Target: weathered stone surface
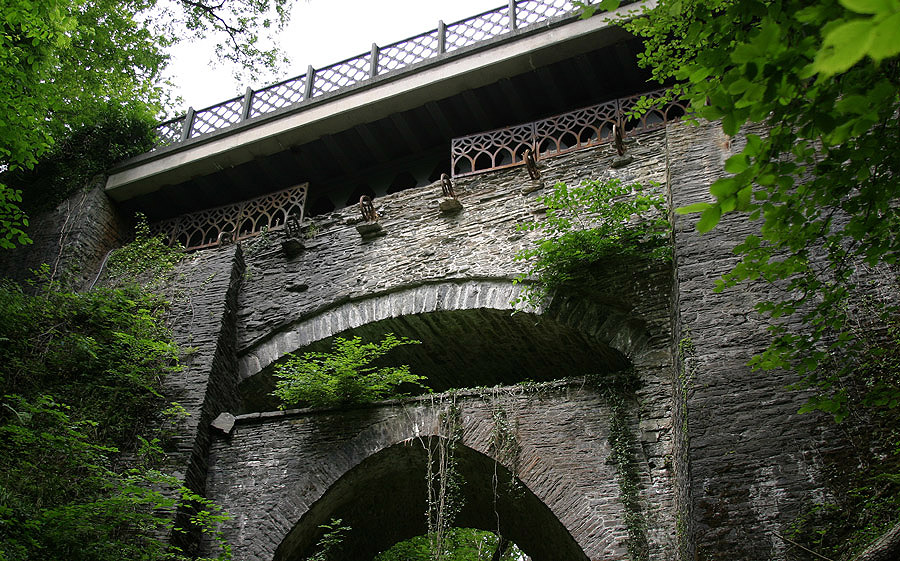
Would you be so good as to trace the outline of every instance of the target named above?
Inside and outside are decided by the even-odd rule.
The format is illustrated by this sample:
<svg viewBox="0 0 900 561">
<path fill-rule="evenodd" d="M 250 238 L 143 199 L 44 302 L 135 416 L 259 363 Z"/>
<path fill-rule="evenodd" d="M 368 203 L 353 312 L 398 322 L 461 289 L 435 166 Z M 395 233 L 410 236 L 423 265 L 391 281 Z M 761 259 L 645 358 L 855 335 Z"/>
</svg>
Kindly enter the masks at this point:
<svg viewBox="0 0 900 561">
<path fill-rule="evenodd" d="M 30 226 L 27 231 L 34 244 L 0 252 L 0 273 L 5 277 L 20 282 L 32 277 L 31 271 L 39 269 L 42 264 L 48 264 L 54 280 L 62 281 L 63 286 L 78 290 L 90 286 L 100 271 L 100 267 L 109 251 L 121 245 L 132 233 L 127 220 L 123 219 L 100 186 L 80 191 L 72 195 L 54 210 L 30 217 Z"/>
<path fill-rule="evenodd" d="M 377 200 L 387 236 L 361 240 L 355 207 L 315 219 L 314 236 L 299 255 L 286 256 L 276 232 L 248 243 L 195 253 L 177 269 L 171 320 L 173 334 L 187 352 L 185 370 L 167 379 L 167 393 L 190 413 L 172 444 L 177 470 L 191 488 L 223 504 L 235 517 L 222 527 L 239 560 L 285 558 L 300 553 L 314 536 L 309 532 L 335 512 L 357 517 L 367 508 L 375 514 L 358 522 L 388 545 L 402 534 L 420 530 L 421 518 L 401 514 L 402 507 L 418 513 L 422 453 L 408 451 L 432 436 L 448 398 L 386 404 L 349 411 L 256 412 L 238 418 L 230 440 L 210 434 L 211 421 L 225 411 L 241 411 L 241 380 L 252 380 L 286 354 L 325 342 L 333 335 L 390 329 L 440 346 L 443 334 L 467 332 L 458 346 L 447 344 L 418 361 L 482 376 L 472 363 L 499 364 L 487 347 L 545 364 L 541 377 L 560 364 L 560 376 L 582 375 L 584 355 L 608 370 L 619 368 L 618 357 L 630 363 L 642 382 L 626 406 L 651 559 L 786 559 L 785 545 L 777 538 L 810 500 L 827 496 L 827 483 L 820 469 L 823 450 L 836 455 L 844 444 L 828 418 L 794 414 L 806 396 L 783 390 L 793 379 L 788 374 L 751 372 L 746 361 L 767 345 L 766 321 L 751 311 L 755 303 L 774 295 L 772 286 L 751 283 L 715 294 L 712 281 L 737 262 L 731 250 L 754 226 L 727 215 L 713 232 L 700 236 L 692 229 L 696 216 L 673 215 L 673 266 L 656 266 L 639 259 L 596 264 L 588 276 L 590 289 L 558 297 L 546 307 L 507 319 L 524 285 L 511 283 L 526 267 L 512 257 L 535 240 L 538 233 L 516 231 L 516 224 L 541 218 L 537 184 L 521 167 L 458 179 L 453 186 L 463 208 L 455 214 L 442 214 L 432 187 L 399 192 Z M 572 386 L 537 396 L 511 388 L 497 393 L 522 449 L 515 468 L 527 490 L 527 509 L 550 530 L 532 529 L 515 515 L 515 497 L 503 495 L 504 515 L 523 528 L 514 538 L 546 558 L 541 541 L 575 555 L 581 549 L 589 559 L 625 559 L 627 532 L 614 467 L 609 461 L 609 404 L 590 389 Z M 612 151 L 588 150 L 542 161 L 543 186 L 605 176 L 660 185 L 674 208 L 709 198 L 708 188 L 742 140 L 725 138 L 717 125 L 674 126 L 636 138 L 627 148 L 633 162 L 612 170 Z M 88 281 L 120 231 L 114 209 L 94 191 L 59 208 L 34 260 L 58 263 L 60 270 L 81 259 L 89 263 L 75 277 Z M 497 400 L 468 393 L 458 398 L 467 468 L 473 487 L 465 520 L 493 529 L 484 517 L 494 490 L 482 478 L 486 466 L 494 466 Z M 18 275 L 32 260 L 19 250 L 4 262 Z M 378 497 L 398 498 L 389 515 L 378 517 Z M 540 312 L 548 323 L 522 328 Z M 568 363 L 551 356 L 571 347 Z M 355 492 L 361 497 L 358 508 L 350 506 Z M 533 371 L 524 360 L 522 379 Z M 66 245 L 82 248 L 67 257 Z"/>
<path fill-rule="evenodd" d="M 227 412 L 222 412 L 211 422 L 210 426 L 225 435 L 230 435 L 235 423 L 235 416 Z"/>
<path fill-rule="evenodd" d="M 439 202 L 439 208 L 441 212 L 446 214 L 450 214 L 458 212 L 462 210 L 462 204 L 458 200 L 458 199 L 448 197 L 442 198 Z"/>
</svg>

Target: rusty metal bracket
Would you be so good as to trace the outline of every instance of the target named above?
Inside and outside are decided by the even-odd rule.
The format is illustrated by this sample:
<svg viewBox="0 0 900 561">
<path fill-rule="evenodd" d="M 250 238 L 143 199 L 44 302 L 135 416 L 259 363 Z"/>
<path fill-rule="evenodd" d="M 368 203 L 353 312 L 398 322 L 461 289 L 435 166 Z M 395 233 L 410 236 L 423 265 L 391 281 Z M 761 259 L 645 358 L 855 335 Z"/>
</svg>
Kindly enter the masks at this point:
<svg viewBox="0 0 900 561">
<path fill-rule="evenodd" d="M 441 177 L 442 195 L 445 197 L 456 199 L 457 195 L 455 194 L 451 180 L 448 174 L 442 172 Z"/>
<path fill-rule="evenodd" d="M 293 238 L 298 238 L 302 237 L 302 233 L 301 224 L 300 218 L 295 214 L 290 214 L 286 220 L 284 227 L 288 237 Z"/>
<path fill-rule="evenodd" d="M 624 139 L 624 122 L 620 119 L 613 125 L 614 145 L 619 156 L 624 156 L 626 151 Z"/>
<path fill-rule="evenodd" d="M 234 242 L 235 238 L 234 231 L 230 230 L 223 230 L 218 234 L 216 244 L 218 246 L 223 246 L 228 245 Z"/>
<path fill-rule="evenodd" d="M 524 153 L 524 159 L 526 166 L 529 175 L 532 180 L 538 180 L 541 176 L 536 164 L 536 159 L 534 154 L 531 148 L 527 148 Z"/>
<path fill-rule="evenodd" d="M 371 197 L 364 195 L 360 199 L 359 206 L 363 220 L 367 222 L 378 222 L 379 216 L 374 207 Z"/>
</svg>

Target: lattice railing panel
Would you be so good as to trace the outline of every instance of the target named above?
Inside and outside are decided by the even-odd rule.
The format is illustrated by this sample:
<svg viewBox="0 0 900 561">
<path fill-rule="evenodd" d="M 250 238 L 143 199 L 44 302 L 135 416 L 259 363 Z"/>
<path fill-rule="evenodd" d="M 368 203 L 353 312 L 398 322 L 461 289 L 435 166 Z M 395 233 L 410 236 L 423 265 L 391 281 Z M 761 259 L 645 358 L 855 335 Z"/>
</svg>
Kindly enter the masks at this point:
<svg viewBox="0 0 900 561">
<path fill-rule="evenodd" d="M 368 78 L 371 64 L 370 55 L 365 54 L 316 71 L 315 76 L 312 97 L 350 86 Z"/>
<path fill-rule="evenodd" d="M 302 184 L 291 188 L 249 200 L 213 208 L 180 216 L 153 224 L 151 228 L 154 233 L 164 233 L 168 236 L 169 244 L 180 243 L 188 250 L 202 249 L 218 245 L 223 236 L 236 241 L 258 235 L 265 229 L 275 229 L 283 226 L 290 215 L 295 214 L 302 222 L 307 196 L 308 184 Z"/>
<path fill-rule="evenodd" d="M 534 124 L 526 124 L 496 130 L 460 138 L 454 139 L 451 146 L 451 156 L 452 168 L 454 176 L 507 167 L 522 163 L 525 150 L 533 146 L 534 134 Z"/>
<path fill-rule="evenodd" d="M 378 53 L 378 74 L 400 69 L 423 60 L 437 56 L 439 46 L 438 31 L 436 30 L 428 34 L 419 36 L 381 48 Z"/>
<path fill-rule="evenodd" d="M 522 29 L 570 13 L 575 14 L 577 9 L 571 0 L 528 0 L 515 3 L 515 25 L 510 25 L 509 5 L 504 6 L 379 49 L 375 49 L 378 60 L 374 75 L 400 70 L 420 62 L 508 33 L 515 28 Z M 303 75 L 250 93 L 247 98 L 230 100 L 195 113 L 188 138 L 210 133 L 237 123 L 243 118 L 253 118 L 362 82 L 373 77 L 371 55 L 367 53 L 313 72 L 312 76 Z M 183 123 L 165 122 L 157 128 L 158 147 L 180 142 L 183 128 Z M 249 107 L 242 106 L 242 99 L 248 101 Z M 312 80 L 311 88 L 306 80 Z"/>
<path fill-rule="evenodd" d="M 523 152 L 528 148 L 533 148 L 540 159 L 609 142 L 613 136 L 613 126 L 621 119 L 625 124 L 626 134 L 633 135 L 655 130 L 685 114 L 685 106 L 683 101 L 672 101 L 664 107 L 650 111 L 639 120 L 627 121 L 626 114 L 643 95 L 653 98 L 659 98 L 663 92 L 651 92 L 595 105 L 534 122 L 453 139 L 451 143 L 451 167 L 454 177 L 523 164 Z"/>
<path fill-rule="evenodd" d="M 161 147 L 176 143 L 180 141 L 184 125 L 184 117 L 160 123 L 155 129 L 157 140 L 157 147 Z"/>
<path fill-rule="evenodd" d="M 537 146 L 537 153 L 542 157 L 560 154 L 570 151 L 600 144 L 608 139 L 612 134 L 612 128 L 616 121 L 618 113 L 618 102 L 615 100 L 544 119 L 535 123 L 535 142 Z"/>
<path fill-rule="evenodd" d="M 445 39 L 446 51 L 451 52 L 460 48 L 500 35 L 510 31 L 508 7 L 503 8 L 481 14 L 472 18 L 447 26 Z"/>
<path fill-rule="evenodd" d="M 241 121 L 242 102 L 244 98 L 238 97 L 218 105 L 202 110 L 196 112 L 189 137 L 210 133 Z"/>
<path fill-rule="evenodd" d="M 554 18 L 568 13 L 572 13 L 575 9 L 574 4 L 568 0 L 529 0 L 529 1 L 517 3 L 516 12 L 517 27 L 522 28 Z"/>
<path fill-rule="evenodd" d="M 286 106 L 303 101 L 306 81 L 306 75 L 276 84 L 254 93 L 252 98 L 249 116 L 253 117 L 269 113 Z"/>
</svg>

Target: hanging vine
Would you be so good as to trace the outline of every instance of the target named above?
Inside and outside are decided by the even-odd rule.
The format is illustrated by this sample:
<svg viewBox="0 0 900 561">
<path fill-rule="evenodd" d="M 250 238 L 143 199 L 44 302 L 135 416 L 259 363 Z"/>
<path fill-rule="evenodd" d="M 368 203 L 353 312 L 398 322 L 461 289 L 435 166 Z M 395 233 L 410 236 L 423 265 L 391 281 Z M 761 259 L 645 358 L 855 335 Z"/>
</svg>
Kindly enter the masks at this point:
<svg viewBox="0 0 900 561">
<path fill-rule="evenodd" d="M 422 440 L 427 455 L 426 470 L 426 483 L 428 504 L 426 513 L 429 543 L 433 561 L 440 561 L 445 555 L 445 540 L 463 503 L 463 499 L 461 495 L 462 479 L 458 471 L 455 453 L 456 446 L 461 438 L 460 412 L 455 393 L 449 393 L 449 406 L 439 414 L 437 437 Z"/>
</svg>

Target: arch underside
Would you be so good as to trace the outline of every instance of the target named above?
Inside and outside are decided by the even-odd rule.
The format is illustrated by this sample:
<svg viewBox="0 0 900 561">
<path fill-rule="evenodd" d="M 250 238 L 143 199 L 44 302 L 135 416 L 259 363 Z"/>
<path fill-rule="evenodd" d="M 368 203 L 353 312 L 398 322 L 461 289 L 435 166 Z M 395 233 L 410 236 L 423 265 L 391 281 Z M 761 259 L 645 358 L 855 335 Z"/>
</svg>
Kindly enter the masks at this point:
<svg viewBox="0 0 900 561">
<path fill-rule="evenodd" d="M 427 377 L 427 386 L 436 391 L 481 386 L 510 385 L 524 381 L 548 381 L 567 377 L 618 371 L 628 366 L 628 359 L 615 349 L 595 338 L 590 337 L 553 318 L 522 312 L 511 315 L 508 310 L 477 308 L 399 316 L 361 325 L 335 335 L 347 338 L 358 336 L 367 341 L 378 341 L 387 333 L 419 340 L 423 343 L 395 348 L 384 359 L 384 364 L 409 364 L 413 373 Z M 275 384 L 273 373 L 276 363 L 241 383 L 242 413 L 276 409 L 278 403 L 270 396 Z M 302 348 L 297 353 L 329 350 L 333 338 L 329 337 Z"/>
<path fill-rule="evenodd" d="M 338 561 L 366 561 L 398 542 L 427 532 L 427 445 L 435 446 L 437 437 L 426 437 L 395 445 L 372 455 L 341 477 L 303 516 L 276 550 L 274 561 L 301 561 L 311 555 L 323 531 L 318 527 L 336 518 L 351 529 L 341 545 Z M 461 484 L 461 505 L 452 526 L 477 528 L 501 534 L 515 543 L 534 561 L 587 561 L 587 557 L 563 525 L 543 502 L 503 466 L 487 456 L 460 444 L 455 444 L 454 455 Z"/>
</svg>

